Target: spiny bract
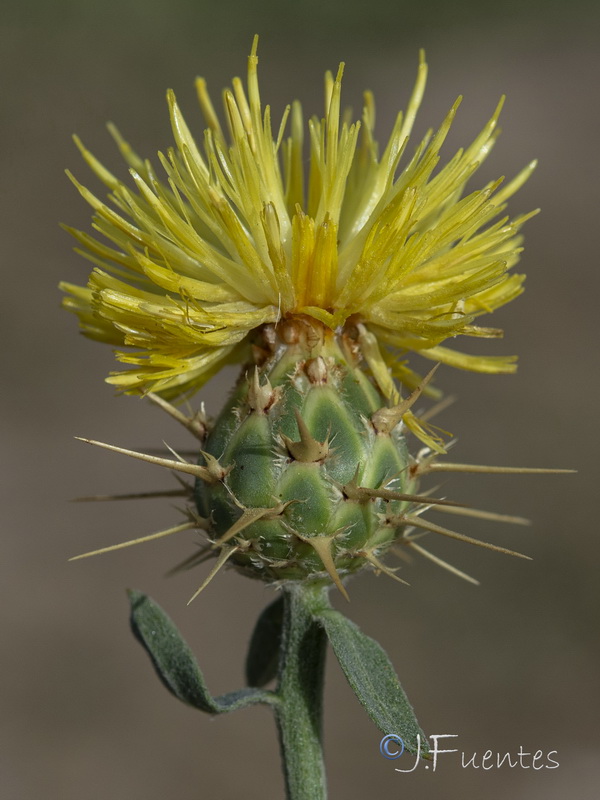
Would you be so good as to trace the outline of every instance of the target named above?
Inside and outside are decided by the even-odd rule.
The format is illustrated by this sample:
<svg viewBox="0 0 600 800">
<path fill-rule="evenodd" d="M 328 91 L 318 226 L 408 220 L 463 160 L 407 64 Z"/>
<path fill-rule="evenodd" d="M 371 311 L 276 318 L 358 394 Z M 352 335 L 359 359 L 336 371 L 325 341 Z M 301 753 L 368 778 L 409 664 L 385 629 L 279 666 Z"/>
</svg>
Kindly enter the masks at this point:
<svg viewBox="0 0 600 800">
<path fill-rule="evenodd" d="M 379 565 L 378 557 L 396 537 L 402 511 L 407 507 L 413 485 L 405 440 L 396 428 L 381 422 L 379 431 L 373 421 L 382 404 L 382 396 L 359 368 L 352 341 L 346 335 L 339 345 L 332 334 L 298 322 L 283 326 L 281 342 L 273 329 L 267 333 L 274 352 L 266 354 L 266 363 L 259 374 L 258 368 L 243 379 L 207 440 L 205 461 L 216 457 L 226 473 L 222 480 L 197 482 L 198 511 L 211 521 L 210 532 L 220 545 L 235 541 L 231 560 L 268 580 L 301 579 L 327 572 L 340 584 L 336 576 L 354 572 L 367 563 Z"/>
</svg>

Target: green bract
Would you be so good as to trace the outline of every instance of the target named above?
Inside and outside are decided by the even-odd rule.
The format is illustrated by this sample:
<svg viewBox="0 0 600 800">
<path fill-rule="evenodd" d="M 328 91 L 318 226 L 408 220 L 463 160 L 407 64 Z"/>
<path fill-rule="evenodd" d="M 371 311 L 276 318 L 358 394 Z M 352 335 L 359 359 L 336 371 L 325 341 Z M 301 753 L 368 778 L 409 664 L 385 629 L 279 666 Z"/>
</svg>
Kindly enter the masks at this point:
<svg viewBox="0 0 600 800">
<path fill-rule="evenodd" d="M 389 405 L 376 386 L 360 367 L 356 344 L 347 336 L 322 335 L 313 325 L 300 326 L 296 323 L 284 329 L 285 343 L 269 331 L 262 344 L 270 340 L 270 351 L 262 353 L 262 366 L 247 370 L 207 438 L 203 458 L 205 467 L 213 472 L 215 481 L 197 480 L 195 496 L 198 513 L 209 521 L 209 538 L 224 548 L 232 562 L 266 581 L 312 578 L 340 583 L 339 579 L 369 564 L 381 569 L 379 558 L 402 531 L 400 520 L 411 504 L 416 485 L 401 425 L 386 424 L 381 417 Z"/>
</svg>

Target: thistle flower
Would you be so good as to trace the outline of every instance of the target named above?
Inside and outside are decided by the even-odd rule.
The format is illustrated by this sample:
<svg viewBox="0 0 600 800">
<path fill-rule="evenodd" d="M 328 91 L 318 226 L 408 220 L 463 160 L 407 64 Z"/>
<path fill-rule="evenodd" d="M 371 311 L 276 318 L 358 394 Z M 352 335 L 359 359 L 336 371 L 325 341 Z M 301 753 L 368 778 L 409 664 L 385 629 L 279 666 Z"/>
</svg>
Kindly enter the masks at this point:
<svg viewBox="0 0 600 800">
<path fill-rule="evenodd" d="M 421 476 L 442 471 L 499 472 L 551 472 L 561 471 L 466 465 L 437 460 L 446 451 L 440 433 L 429 424 L 436 408 L 418 416 L 411 409 L 422 393 L 436 394 L 431 384 L 437 365 L 422 379 L 406 362 L 410 352 L 452 366 L 488 373 L 514 372 L 516 358 L 467 355 L 441 344 L 450 336 L 498 337 L 501 330 L 475 325 L 476 318 L 513 300 L 522 290 L 523 276 L 510 272 L 520 257 L 520 228 L 532 213 L 509 219 L 504 206 L 532 172 L 534 161 L 505 186 L 500 179 L 466 194 L 466 186 L 495 143 L 501 103 L 474 142 L 439 168 L 439 153 L 459 106 L 457 100 L 435 134 L 429 132 L 410 155 L 407 144 L 425 87 L 427 69 L 423 56 L 406 112 L 398 116 L 381 156 L 374 138 L 375 111 L 372 94 L 366 93 L 361 121 L 341 112 L 341 72 L 325 75 L 325 118 L 310 118 L 306 132 L 299 103 L 287 107 L 274 137 L 269 106 L 260 105 L 255 39 L 248 65 L 247 90 L 238 78 L 224 94 L 225 134 L 202 79 L 196 85 L 207 127 L 201 148 L 193 138 L 171 91 L 168 100 L 176 147 L 159 156 L 165 179 L 135 153 L 112 125 L 110 129 L 131 171 L 133 189 L 111 174 L 75 139 L 87 163 L 110 191 L 108 205 L 72 179 L 95 211 L 94 226 L 101 239 L 70 229 L 95 267 L 85 288 L 64 283 L 66 307 L 78 314 L 84 334 L 116 346 L 125 370 L 112 373 L 107 380 L 125 393 L 142 393 L 180 422 L 200 441 L 198 464 L 179 457 L 158 457 L 96 442 L 90 442 L 191 476 L 195 482 L 161 494 L 188 497 L 187 520 L 165 530 L 78 556 L 82 558 L 192 530 L 203 530 L 202 546 L 180 568 L 217 560 L 192 600 L 226 563 L 282 589 L 280 597 L 258 619 L 246 663 L 249 688 L 213 699 L 188 648 L 164 612 L 142 594 L 132 593 L 132 625 L 168 689 L 181 700 L 213 715 L 254 703 L 270 704 L 277 717 L 289 799 L 318 800 L 326 797 L 320 731 L 324 655 L 327 638 L 360 702 L 386 736 L 401 737 L 409 751 L 427 757 L 426 741 L 383 649 L 328 604 L 327 592 L 333 583 L 346 596 L 345 579 L 365 567 L 401 580 L 383 560 L 388 552 L 417 553 L 471 582 L 478 582 L 425 549 L 419 540 L 429 532 L 524 558 L 521 554 L 465 536 L 423 516 L 438 511 L 522 524 L 524 519 L 482 511 L 418 492 Z M 245 364 L 238 384 L 213 425 L 201 412 L 188 417 L 166 399 L 192 393 L 225 364 L 236 361 Z M 406 433 L 414 433 L 425 446 L 411 456 Z M 277 676 L 275 691 L 260 689 Z"/>
<path fill-rule="evenodd" d="M 424 92 L 427 69 L 423 54 L 406 113 L 399 113 L 381 157 L 374 136 L 375 111 L 372 94 L 366 92 L 362 120 L 354 122 L 341 109 L 342 68 L 325 78 L 325 117 L 308 121 L 309 170 L 305 187 L 303 116 L 297 101 L 287 108 L 274 138 L 269 105 L 263 109 L 259 93 L 256 37 L 248 62 L 247 90 L 237 77 L 223 96 L 229 139 L 224 132 L 202 78 L 197 81 L 198 98 L 207 124 L 202 149 L 194 141 L 171 91 L 168 100 L 176 147 L 159 156 L 167 181 L 160 181 L 152 165 L 137 156 L 112 125 L 110 129 L 130 169 L 134 190 L 107 171 L 76 138 L 86 162 L 109 189 L 112 208 L 71 178 L 95 211 L 94 227 L 110 244 L 69 228 L 95 266 L 86 288 L 65 284 L 67 308 L 78 313 L 85 335 L 134 350 L 116 354 L 130 368 L 110 374 L 108 381 L 127 393 L 144 393 L 187 426 L 202 442 L 199 465 L 105 446 L 195 476 L 196 486 L 185 488 L 193 507 L 187 522 L 159 533 L 94 552 L 103 552 L 192 528 L 205 528 L 210 543 L 187 566 L 218 555 L 209 579 L 227 561 L 270 582 L 303 580 L 333 582 L 346 594 L 342 578 L 366 566 L 397 577 L 380 559 L 396 542 L 473 581 L 417 544 L 424 530 L 520 556 L 501 547 L 476 541 L 422 518 L 429 508 L 521 523 L 521 518 L 458 509 L 457 504 L 418 493 L 419 478 L 429 472 L 464 468 L 435 460 L 445 449 L 440 433 L 410 409 L 423 391 L 432 394 L 432 371 L 423 379 L 407 365 L 405 355 L 412 351 L 438 362 L 481 372 L 513 372 L 516 357 L 468 355 L 440 345 L 449 336 L 497 337 L 501 330 L 474 325 L 476 318 L 510 301 L 522 291 L 523 276 L 509 271 L 521 254 L 519 230 L 532 213 L 511 220 L 504 214 L 506 201 L 530 176 L 534 161 L 505 186 L 499 179 L 465 195 L 466 184 L 494 145 L 502 100 L 474 142 L 438 169 L 439 154 L 459 104 L 459 97 L 435 134 L 429 132 L 412 155 L 406 155 L 408 139 Z M 206 419 L 186 417 L 165 399 L 194 391 L 223 365 L 236 360 L 246 365 L 234 394 L 210 431 Z M 404 437 L 409 430 L 427 446 L 417 457 L 410 456 Z M 404 399 L 394 378 L 413 391 Z"/>
<path fill-rule="evenodd" d="M 116 356 L 128 369 L 110 374 L 108 381 L 125 392 L 156 392 L 172 397 L 195 390 L 227 362 L 248 362 L 256 330 L 290 320 L 302 320 L 325 332 L 351 332 L 384 396 L 398 400 L 390 375 L 414 389 L 420 378 L 407 366 L 403 355 L 413 350 L 434 361 L 481 372 L 514 372 L 515 357 L 471 356 L 440 345 L 449 336 L 499 337 L 501 330 L 474 325 L 476 318 L 509 302 L 522 292 L 523 276 L 510 271 L 520 258 L 520 228 L 532 213 L 510 219 L 505 214 L 506 201 L 528 179 L 535 161 L 504 186 L 501 178 L 465 195 L 466 185 L 494 145 L 502 100 L 475 141 L 439 169 L 440 152 L 461 100 L 457 100 L 435 134 L 429 132 L 410 155 L 408 141 L 424 92 L 427 70 L 423 54 L 406 112 L 398 114 L 388 142 L 381 154 L 374 138 L 375 110 L 373 95 L 365 92 L 362 119 L 354 122 L 341 109 L 342 64 L 336 76 L 325 74 L 325 118 L 311 118 L 306 128 L 298 101 L 288 106 L 274 136 L 269 106 L 261 106 L 256 38 L 248 62 L 247 91 L 238 77 L 223 95 L 227 133 L 223 130 L 203 80 L 197 79 L 198 98 L 207 126 L 201 146 L 193 138 L 171 90 L 167 97 L 176 147 L 158 155 L 164 175 L 162 179 L 149 161 L 139 158 L 111 124 L 110 130 L 131 171 L 133 189 L 105 169 L 76 137 L 76 143 L 89 166 L 110 191 L 108 204 L 70 177 L 95 212 L 94 227 L 102 239 L 68 228 L 83 247 L 82 254 L 95 265 L 86 288 L 63 283 L 66 307 L 78 314 L 84 334 L 119 347 Z M 309 153 L 308 178 L 304 174 L 305 152 Z"/>
</svg>

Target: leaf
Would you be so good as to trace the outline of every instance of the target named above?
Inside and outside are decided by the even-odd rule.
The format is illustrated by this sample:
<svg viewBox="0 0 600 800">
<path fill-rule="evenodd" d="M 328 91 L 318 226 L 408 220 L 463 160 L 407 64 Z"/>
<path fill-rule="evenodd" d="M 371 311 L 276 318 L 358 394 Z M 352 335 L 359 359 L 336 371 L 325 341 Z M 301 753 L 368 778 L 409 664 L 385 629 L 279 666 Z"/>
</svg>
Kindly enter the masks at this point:
<svg viewBox="0 0 600 800">
<path fill-rule="evenodd" d="M 406 748 L 412 754 L 419 753 L 417 735 L 420 735 L 420 752 L 425 756 L 427 752 L 427 738 L 419 726 L 413 710 L 399 682 L 389 658 L 381 646 L 374 640 L 366 635 L 341 613 L 330 608 L 314 609 L 313 614 L 323 625 L 339 663 L 351 687 L 373 721 L 384 734 L 394 734 L 402 738 Z"/>
<path fill-rule="evenodd" d="M 149 597 L 139 592 L 128 591 L 131 604 L 131 625 L 133 633 L 148 653 L 159 678 L 169 691 L 182 702 L 211 714 L 224 713 L 258 703 L 273 703 L 275 699 L 272 693 L 254 689 L 243 689 L 227 693 L 218 697 L 213 697 L 206 686 L 203 676 L 189 647 L 174 624 L 162 609 Z"/>
<path fill-rule="evenodd" d="M 262 687 L 277 676 L 283 620 L 283 597 L 281 596 L 263 610 L 258 619 L 252 635 L 246 660 L 246 678 L 248 686 Z"/>
</svg>

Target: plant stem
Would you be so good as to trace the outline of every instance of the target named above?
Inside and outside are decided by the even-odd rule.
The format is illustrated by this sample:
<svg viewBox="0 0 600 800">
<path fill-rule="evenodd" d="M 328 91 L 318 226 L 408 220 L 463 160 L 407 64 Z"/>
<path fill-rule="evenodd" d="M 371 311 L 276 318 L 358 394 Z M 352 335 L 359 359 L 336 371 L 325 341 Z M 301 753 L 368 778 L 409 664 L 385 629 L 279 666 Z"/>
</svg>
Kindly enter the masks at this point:
<svg viewBox="0 0 600 800">
<path fill-rule="evenodd" d="M 289 584 L 283 588 L 284 604 L 284 614 L 278 678 L 276 714 L 288 800 L 325 800 L 327 795 L 326 782 L 322 745 L 322 704 L 325 658 L 327 639 L 324 629 L 312 616 L 311 609 L 316 603 L 327 604 L 325 596 L 327 590 L 298 584 Z"/>
</svg>

